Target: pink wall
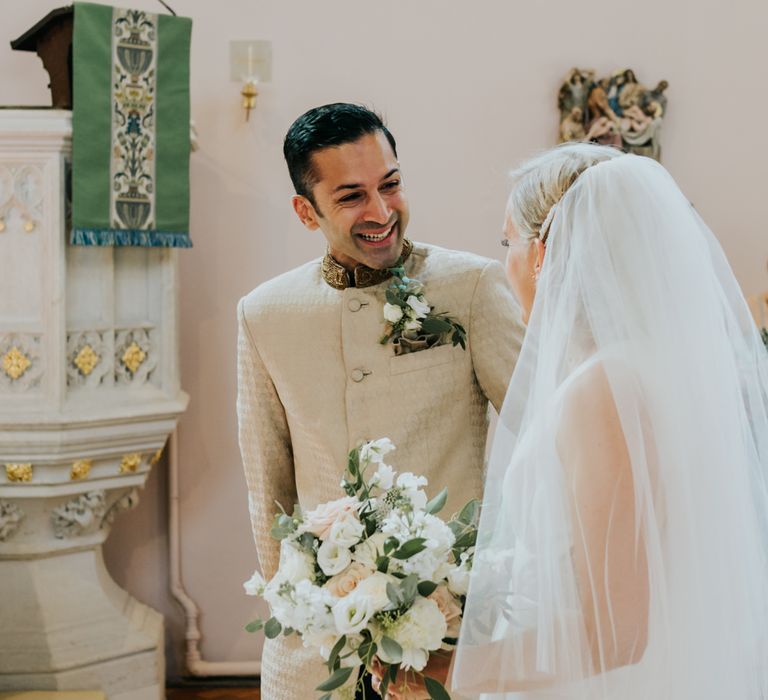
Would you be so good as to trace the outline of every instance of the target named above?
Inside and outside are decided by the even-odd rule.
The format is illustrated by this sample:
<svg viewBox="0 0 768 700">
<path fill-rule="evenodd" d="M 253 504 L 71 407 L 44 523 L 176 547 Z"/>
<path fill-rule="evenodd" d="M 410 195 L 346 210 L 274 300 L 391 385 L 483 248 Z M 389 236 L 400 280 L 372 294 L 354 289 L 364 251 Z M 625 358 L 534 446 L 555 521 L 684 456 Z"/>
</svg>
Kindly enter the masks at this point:
<svg viewBox="0 0 768 700">
<path fill-rule="evenodd" d="M 764 163 L 768 149 L 766 74 L 768 6 L 763 0 L 647 0 L 643 3 L 590 0 L 556 3 L 483 0 L 473 4 L 435 0 L 288 2 L 276 0 L 170 0 L 177 11 L 194 18 L 192 70 L 193 111 L 202 147 L 192 158 L 192 223 L 195 248 L 181 253 L 181 328 L 183 383 L 192 400 L 180 428 L 184 577 L 187 589 L 202 608 L 203 654 L 207 660 L 242 660 L 257 657 L 259 641 L 241 630 L 253 611 L 240 586 L 256 562 L 248 526 L 235 426 L 235 303 L 256 284 L 323 252 L 323 239 L 302 229 L 289 207 L 291 189 L 281 156 L 282 137 L 293 118 L 311 106 L 336 100 L 361 101 L 383 111 L 397 139 L 412 206 L 411 237 L 497 257 L 508 169 L 526 155 L 553 144 L 557 128 L 555 103 L 561 77 L 575 64 L 605 72 L 629 66 L 647 83 L 668 79 L 670 107 L 663 135 L 663 160 L 720 239 L 747 294 L 767 290 L 768 239 L 763 216 L 768 179 Z M 169 672 L 178 670 L 183 618 L 167 592 L 167 548 L 165 468 L 156 470 L 137 510 L 120 518 L 107 545 L 107 563 L 120 584 L 167 615 L 171 631 Z M 228 42 L 235 39 L 265 39 L 273 41 L 273 82 L 262 87 L 256 110 L 246 125 L 238 105 L 239 86 L 229 81 Z M 0 104 L 45 104 L 45 76 L 35 56 L 11 52 L 0 48 Z M 55 5 L 48 0 L 4 0 L 2 24 L 6 40 L 14 38 Z M 158 11 L 159 3 L 133 0 L 135 7 Z"/>
</svg>

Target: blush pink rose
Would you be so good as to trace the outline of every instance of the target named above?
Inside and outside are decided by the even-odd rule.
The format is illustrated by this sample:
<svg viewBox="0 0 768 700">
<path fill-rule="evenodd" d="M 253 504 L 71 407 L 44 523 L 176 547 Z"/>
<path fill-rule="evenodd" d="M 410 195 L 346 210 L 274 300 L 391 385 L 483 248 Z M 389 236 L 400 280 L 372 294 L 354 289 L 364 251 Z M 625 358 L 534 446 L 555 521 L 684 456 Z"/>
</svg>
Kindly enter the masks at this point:
<svg viewBox="0 0 768 700">
<path fill-rule="evenodd" d="M 446 586 L 440 584 L 435 591 L 427 597 L 436 604 L 446 621 L 448 627 L 445 637 L 454 638 L 458 637 L 461 621 L 462 610 L 459 602 Z"/>
<path fill-rule="evenodd" d="M 353 513 L 356 517 L 359 504 L 357 499 L 353 497 L 346 497 L 322 504 L 315 509 L 306 514 L 302 529 L 307 532 L 311 533 L 320 539 L 324 541 L 328 538 L 332 525 L 341 517 L 347 513 Z"/>
<path fill-rule="evenodd" d="M 372 575 L 373 571 L 368 567 L 358 562 L 353 562 L 342 572 L 332 577 L 325 583 L 325 587 L 335 596 L 340 598 L 348 595 L 355 590 L 360 582 Z"/>
</svg>

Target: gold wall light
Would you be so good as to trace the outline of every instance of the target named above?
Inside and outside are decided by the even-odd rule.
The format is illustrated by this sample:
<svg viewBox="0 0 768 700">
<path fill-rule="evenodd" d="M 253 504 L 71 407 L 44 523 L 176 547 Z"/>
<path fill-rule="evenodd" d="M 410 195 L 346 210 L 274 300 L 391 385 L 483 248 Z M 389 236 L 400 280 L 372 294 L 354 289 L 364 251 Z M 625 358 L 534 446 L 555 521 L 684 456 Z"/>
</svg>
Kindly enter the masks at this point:
<svg viewBox="0 0 768 700">
<path fill-rule="evenodd" d="M 272 61 L 272 46 L 270 41 L 258 40 L 230 41 L 230 74 L 231 80 L 240 84 L 241 106 L 245 110 L 246 122 L 250 119 L 251 112 L 256 106 L 256 102 L 261 85 L 271 81 Z"/>
</svg>

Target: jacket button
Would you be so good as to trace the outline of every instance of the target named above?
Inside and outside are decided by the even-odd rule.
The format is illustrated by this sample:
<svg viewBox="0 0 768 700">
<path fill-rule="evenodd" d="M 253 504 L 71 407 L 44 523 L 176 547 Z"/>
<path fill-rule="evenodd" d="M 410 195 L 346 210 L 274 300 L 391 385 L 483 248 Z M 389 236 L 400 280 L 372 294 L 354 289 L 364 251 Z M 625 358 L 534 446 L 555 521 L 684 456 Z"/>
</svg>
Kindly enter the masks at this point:
<svg viewBox="0 0 768 700">
<path fill-rule="evenodd" d="M 363 304 L 359 299 L 351 299 L 348 303 L 348 307 L 350 311 L 355 312 L 359 311 L 362 308 Z"/>
<path fill-rule="evenodd" d="M 358 368 L 353 370 L 350 376 L 353 381 L 358 383 L 362 381 L 366 375 L 371 373 Z"/>
</svg>

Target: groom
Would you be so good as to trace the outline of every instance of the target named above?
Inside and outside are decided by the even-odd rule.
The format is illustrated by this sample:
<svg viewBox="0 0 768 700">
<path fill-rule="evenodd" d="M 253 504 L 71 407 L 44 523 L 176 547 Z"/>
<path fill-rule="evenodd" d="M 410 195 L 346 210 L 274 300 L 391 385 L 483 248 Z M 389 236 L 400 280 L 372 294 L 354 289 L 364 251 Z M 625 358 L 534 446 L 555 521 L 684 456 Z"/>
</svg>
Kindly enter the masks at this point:
<svg viewBox="0 0 768 700">
<path fill-rule="evenodd" d="M 426 475 L 433 496 L 447 485 L 450 495 L 445 513 L 453 513 L 469 498 L 482 496 L 488 401 L 499 410 L 519 351 L 523 332 L 518 307 L 506 285 L 502 265 L 479 256 L 412 242 L 405 237 L 409 210 L 394 138 L 377 114 L 355 104 L 335 103 L 312 109 L 293 122 L 284 141 L 284 153 L 295 190 L 292 207 L 307 230 L 320 230 L 328 243 L 327 254 L 260 285 L 239 302 L 238 407 L 240 445 L 248 488 L 251 517 L 262 572 L 268 579 L 277 571 L 280 544 L 269 535 L 277 502 L 289 511 L 296 502 L 305 510 L 343 495 L 339 485 L 349 451 L 367 439 L 389 437 L 398 447 L 391 460 L 396 470 Z M 466 349 L 451 344 L 450 334 L 439 343 L 416 343 L 410 352 L 396 351 L 395 344 L 378 342 L 385 332 L 384 303 L 391 275 L 387 270 L 401 259 L 408 277 L 419 280 L 435 313 L 447 313 L 467 330 Z M 307 700 L 318 695 L 313 688 L 328 676 L 315 651 L 305 648 L 293 637 L 266 641 L 262 663 L 262 700 Z"/>
</svg>

